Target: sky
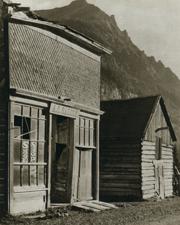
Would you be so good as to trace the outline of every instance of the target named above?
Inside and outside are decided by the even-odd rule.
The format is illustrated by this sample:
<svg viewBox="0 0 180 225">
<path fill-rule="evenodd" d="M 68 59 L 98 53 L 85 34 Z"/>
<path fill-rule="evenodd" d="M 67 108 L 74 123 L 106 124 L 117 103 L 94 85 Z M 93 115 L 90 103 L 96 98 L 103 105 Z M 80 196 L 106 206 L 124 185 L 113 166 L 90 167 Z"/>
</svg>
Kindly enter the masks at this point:
<svg viewBox="0 0 180 225">
<path fill-rule="evenodd" d="M 120 30 L 126 30 L 133 43 L 141 50 L 142 50 L 149 56 L 155 56 L 156 61 L 161 60 L 166 67 L 170 67 L 173 72 L 180 78 L 180 19 L 180 0 L 86 0 L 88 3 L 93 4 L 98 7 L 102 10 L 109 15 L 114 15 Z M 57 7 L 61 7 L 69 4 L 73 1 L 71 0 L 11 0 L 14 2 L 21 3 L 22 6 L 29 6 L 31 10 L 50 9 Z"/>
</svg>

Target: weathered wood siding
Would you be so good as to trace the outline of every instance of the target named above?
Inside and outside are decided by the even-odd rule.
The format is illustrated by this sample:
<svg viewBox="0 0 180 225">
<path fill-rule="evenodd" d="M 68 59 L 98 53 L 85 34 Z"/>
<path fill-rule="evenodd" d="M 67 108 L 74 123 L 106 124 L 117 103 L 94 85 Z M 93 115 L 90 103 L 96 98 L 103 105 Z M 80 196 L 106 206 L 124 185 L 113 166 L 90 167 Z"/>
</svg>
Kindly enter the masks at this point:
<svg viewBox="0 0 180 225">
<path fill-rule="evenodd" d="M 100 61 L 97 56 L 91 53 L 84 54 L 85 49 L 73 49 L 73 44 L 67 41 L 66 42 L 70 45 L 60 42 L 59 40 L 51 38 L 42 32 L 44 31 L 39 29 L 37 31 L 28 26 L 17 24 L 10 24 L 9 25 L 10 44 L 9 48 L 10 54 L 10 76 L 11 74 L 10 86 L 14 88 L 31 91 L 34 93 L 39 93 L 48 96 L 52 96 L 56 98 L 59 96 L 69 98 L 74 102 L 80 103 L 91 107 L 99 109 L 100 101 Z"/>
<path fill-rule="evenodd" d="M 5 87 L 4 89 L 5 83 L 5 68 L 6 70 L 5 61 L 5 53 L 4 34 L 4 24 L 2 19 L 2 15 L 6 13 L 7 9 L 5 6 L 3 10 L 3 3 L 4 2 L 0 1 L 0 214 L 5 206 L 6 200 L 6 192 L 7 186 L 5 189 L 5 178 L 7 177 L 5 171 L 5 166 L 6 160 L 5 153 L 7 149 L 6 143 L 6 136 L 7 116 L 5 100 Z"/>
<path fill-rule="evenodd" d="M 5 160 L 6 140 L 6 106 L 4 102 L 2 100 L 2 94 L 0 89 L 0 99 L 1 97 L 0 106 L 0 212 L 1 214 L 1 210 L 5 205 L 6 199 L 5 176 L 6 178 L 5 169 Z"/>
<path fill-rule="evenodd" d="M 119 198 L 127 196 L 136 197 L 141 197 L 141 167 L 140 169 L 141 163 L 141 145 L 139 140 L 123 140 L 119 138 L 114 139 L 112 138 L 106 138 L 100 141 L 100 199 L 115 198 Z"/>
<path fill-rule="evenodd" d="M 143 199 L 146 199 L 155 196 L 155 172 L 154 167 L 153 160 L 155 160 L 155 149 L 156 147 L 155 142 L 145 141 L 143 141 L 142 144 L 141 168 L 142 184 L 142 195 Z M 163 165 L 164 175 L 164 179 L 165 197 L 167 197 L 173 195 L 173 146 L 171 145 L 167 145 L 163 144 L 162 147 L 162 155 Z"/>
<path fill-rule="evenodd" d="M 146 134 L 144 139 L 150 141 L 155 142 L 156 140 L 155 130 L 159 128 L 167 127 L 167 124 L 164 117 L 160 104 L 158 104 L 149 125 L 148 126 L 148 130 L 147 128 Z M 158 136 L 162 137 L 164 145 L 165 144 L 172 144 L 172 141 L 170 133 L 168 129 L 164 130 L 162 130 L 158 131 Z"/>
</svg>

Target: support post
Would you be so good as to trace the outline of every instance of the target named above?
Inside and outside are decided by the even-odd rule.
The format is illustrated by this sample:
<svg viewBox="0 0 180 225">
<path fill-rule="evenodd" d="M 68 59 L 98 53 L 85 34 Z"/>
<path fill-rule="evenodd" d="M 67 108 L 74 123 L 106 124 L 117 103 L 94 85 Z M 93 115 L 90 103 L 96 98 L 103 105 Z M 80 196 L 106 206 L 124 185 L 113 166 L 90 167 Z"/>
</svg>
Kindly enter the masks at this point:
<svg viewBox="0 0 180 225">
<path fill-rule="evenodd" d="M 96 158 L 95 163 L 96 161 L 95 168 L 96 166 L 95 177 L 95 200 L 99 200 L 99 120 L 97 120 L 96 123 Z"/>
</svg>

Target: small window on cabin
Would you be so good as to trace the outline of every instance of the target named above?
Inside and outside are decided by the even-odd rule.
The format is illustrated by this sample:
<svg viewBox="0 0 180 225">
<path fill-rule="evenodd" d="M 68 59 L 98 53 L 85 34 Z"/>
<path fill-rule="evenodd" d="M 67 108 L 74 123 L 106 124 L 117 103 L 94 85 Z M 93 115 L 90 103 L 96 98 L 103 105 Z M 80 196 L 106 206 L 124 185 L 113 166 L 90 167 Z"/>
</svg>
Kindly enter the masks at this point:
<svg viewBox="0 0 180 225">
<path fill-rule="evenodd" d="M 155 158 L 156 160 L 160 160 L 162 157 L 162 138 L 158 137 L 156 137 L 156 143 Z"/>
<path fill-rule="evenodd" d="M 30 118 L 18 116 L 14 116 L 14 126 L 15 126 L 14 130 L 14 134 L 15 138 L 28 139 L 30 139 L 30 133 L 29 135 L 30 129 Z"/>
</svg>

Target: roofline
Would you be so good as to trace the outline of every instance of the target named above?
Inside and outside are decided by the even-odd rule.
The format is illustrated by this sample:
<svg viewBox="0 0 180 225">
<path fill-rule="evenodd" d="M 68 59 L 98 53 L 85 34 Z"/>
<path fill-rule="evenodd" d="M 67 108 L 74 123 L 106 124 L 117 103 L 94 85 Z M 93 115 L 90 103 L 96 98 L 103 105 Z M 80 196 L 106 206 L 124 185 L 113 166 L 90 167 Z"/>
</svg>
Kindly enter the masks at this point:
<svg viewBox="0 0 180 225">
<path fill-rule="evenodd" d="M 164 101 L 161 95 L 157 96 L 157 98 L 156 103 L 155 103 L 150 116 L 147 124 L 143 133 L 143 138 L 145 137 L 147 130 L 152 120 L 156 109 L 158 104 L 160 103 L 163 114 L 169 129 L 169 131 L 171 135 L 171 137 L 173 141 L 177 141 L 177 139 L 173 128 L 172 125 L 171 121 L 164 103 Z"/>
<path fill-rule="evenodd" d="M 158 95 L 155 103 L 152 110 L 149 118 L 145 128 L 143 132 L 143 139 L 145 137 L 147 130 L 154 116 L 154 114 L 156 110 L 157 106 L 160 101 L 161 95 Z"/>
<path fill-rule="evenodd" d="M 10 17 L 11 18 L 7 18 L 8 22 L 26 25 L 37 27 L 42 29 L 47 30 L 53 33 L 79 45 L 83 47 L 96 54 L 100 55 L 105 53 L 110 54 L 113 52 L 92 39 L 86 36 L 67 26 L 61 25 L 57 25 L 47 21 L 43 21 L 31 19 L 14 18 Z"/>
<path fill-rule="evenodd" d="M 170 118 L 167 111 L 163 98 L 161 96 L 160 102 L 162 110 L 168 126 L 169 128 L 170 133 L 173 141 L 177 141 L 177 140 L 174 130 L 172 126 L 172 124 L 170 120 Z"/>
<path fill-rule="evenodd" d="M 162 96 L 159 94 L 155 95 L 150 95 L 152 96 L 147 95 L 149 96 L 137 97 L 126 99 L 117 99 L 105 100 L 100 101 L 102 102 L 109 102 L 122 101 L 129 101 L 133 100 L 140 99 L 148 98 Z"/>
</svg>

